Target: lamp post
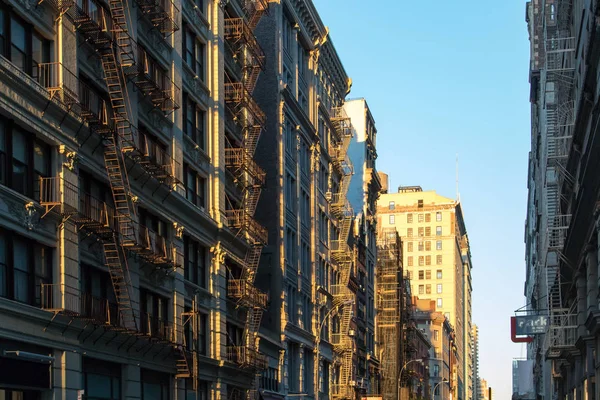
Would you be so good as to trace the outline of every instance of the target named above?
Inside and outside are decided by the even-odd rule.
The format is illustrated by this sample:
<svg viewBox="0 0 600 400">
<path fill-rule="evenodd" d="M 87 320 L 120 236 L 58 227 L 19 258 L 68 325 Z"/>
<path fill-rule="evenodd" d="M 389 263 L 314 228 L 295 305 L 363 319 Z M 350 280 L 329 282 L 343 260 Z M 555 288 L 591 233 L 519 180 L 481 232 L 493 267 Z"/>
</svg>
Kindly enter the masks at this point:
<svg viewBox="0 0 600 400">
<path fill-rule="evenodd" d="M 406 367 L 409 364 L 413 362 L 420 362 L 424 361 L 420 358 L 412 360 L 411 360 L 405 363 L 403 367 L 401 368 L 400 373 L 398 377 L 398 400 L 401 400 L 401 379 L 403 371 Z"/>
<path fill-rule="evenodd" d="M 331 308 L 325 315 L 319 326 L 317 333 L 316 342 L 316 357 L 315 361 L 316 367 L 315 386 L 315 395 L 318 400 L 319 388 L 320 359 L 319 361 L 320 350 L 321 332 L 323 328 L 325 323 L 333 312 L 344 306 L 354 304 L 356 300 L 352 299 L 351 300 L 347 300 Z"/>
<path fill-rule="evenodd" d="M 442 381 L 438 382 L 434 387 L 433 392 L 432 390 L 432 395 L 431 399 L 434 400 L 435 395 L 435 391 L 440 384 L 445 383 L 450 383 L 448 382 L 450 381 L 445 378 L 443 378 Z"/>
</svg>

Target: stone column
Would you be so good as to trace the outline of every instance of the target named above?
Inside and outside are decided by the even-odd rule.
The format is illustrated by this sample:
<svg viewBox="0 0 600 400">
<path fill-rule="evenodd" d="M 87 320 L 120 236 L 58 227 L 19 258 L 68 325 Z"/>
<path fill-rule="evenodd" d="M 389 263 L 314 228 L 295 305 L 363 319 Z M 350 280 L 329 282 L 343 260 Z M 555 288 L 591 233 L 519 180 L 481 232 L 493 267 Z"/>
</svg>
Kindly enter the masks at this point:
<svg viewBox="0 0 600 400">
<path fill-rule="evenodd" d="M 585 336 L 586 332 L 585 326 L 585 322 L 587 317 L 587 287 L 586 278 L 585 267 L 580 267 L 580 269 L 576 275 L 577 299 L 577 333 L 578 337 Z"/>
</svg>

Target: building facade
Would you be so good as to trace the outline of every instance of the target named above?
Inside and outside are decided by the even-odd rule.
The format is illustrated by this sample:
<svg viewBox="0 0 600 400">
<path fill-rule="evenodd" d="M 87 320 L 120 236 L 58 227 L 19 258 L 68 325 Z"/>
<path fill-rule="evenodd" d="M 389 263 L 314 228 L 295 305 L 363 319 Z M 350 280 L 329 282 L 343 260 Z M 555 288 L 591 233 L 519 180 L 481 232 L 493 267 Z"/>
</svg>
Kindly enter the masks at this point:
<svg viewBox="0 0 600 400">
<path fill-rule="evenodd" d="M 450 398 L 450 394 L 454 392 L 452 383 L 455 382 L 454 377 L 456 373 L 456 348 L 454 344 L 454 331 L 448 320 L 444 316 L 441 312 L 436 311 L 435 301 L 429 300 L 422 300 L 417 298 L 414 302 L 415 304 L 415 310 L 413 316 L 419 330 L 423 332 L 429 340 L 432 346 L 428 356 L 428 362 L 430 381 L 429 385 L 431 390 L 428 394 L 429 398 L 434 400 L 438 400 Z M 446 380 L 448 384 L 444 383 Z"/>
<path fill-rule="evenodd" d="M 471 336 L 471 263 L 469 243 L 460 202 L 439 195 L 433 191 L 424 192 L 420 187 L 400 187 L 398 193 L 389 193 L 381 195 L 378 204 L 378 222 L 382 228 L 395 228 L 403 240 L 403 264 L 410 279 L 413 294 L 421 298 L 436 301 L 436 311 L 441 311 L 451 323 L 455 331 L 458 358 L 456 391 L 458 399 L 467 399 L 472 372 L 472 358 L 470 346 Z"/>
<path fill-rule="evenodd" d="M 473 390 L 473 400 L 479 400 L 478 395 L 479 391 L 478 387 L 479 381 L 479 330 L 477 325 L 473 324 L 472 329 L 472 339 L 471 346 L 472 350 L 473 366 L 472 371 L 473 369 L 472 380 L 474 385 Z"/>
<path fill-rule="evenodd" d="M 353 132 L 342 105 L 351 85 L 312 1 L 233 0 L 229 1 L 178 0 L 159 2 L 45 1 L 8 0 L 0 5 L 0 34 L 4 39 L 0 57 L 0 199 L 4 212 L 0 214 L 0 396 L 33 399 L 111 398 L 228 399 L 282 398 L 290 394 L 351 399 L 369 389 L 368 352 L 372 350 L 373 312 L 364 314 L 364 368 L 358 367 L 356 327 L 357 304 L 367 310 L 366 295 L 357 302 L 360 278 L 351 238 L 352 212 L 345 199 L 352 167 L 345 155 Z"/>
<path fill-rule="evenodd" d="M 528 347 L 528 359 L 534 362 L 533 370 L 537 396 L 546 399 L 557 398 L 599 398 L 600 392 L 597 352 L 599 343 L 598 327 L 598 223 L 598 178 L 592 171 L 599 157 L 597 127 L 598 84 L 596 79 L 599 62 L 597 37 L 598 21 L 594 14 L 599 6 L 595 1 L 563 1 L 538 0 L 528 2 L 526 15 L 531 45 L 530 79 L 531 89 L 531 149 L 529 160 L 527 220 L 525 230 L 526 254 L 526 277 L 525 288 L 527 311 L 534 315 L 548 315 L 548 328 L 545 334 L 534 336 Z"/>
</svg>

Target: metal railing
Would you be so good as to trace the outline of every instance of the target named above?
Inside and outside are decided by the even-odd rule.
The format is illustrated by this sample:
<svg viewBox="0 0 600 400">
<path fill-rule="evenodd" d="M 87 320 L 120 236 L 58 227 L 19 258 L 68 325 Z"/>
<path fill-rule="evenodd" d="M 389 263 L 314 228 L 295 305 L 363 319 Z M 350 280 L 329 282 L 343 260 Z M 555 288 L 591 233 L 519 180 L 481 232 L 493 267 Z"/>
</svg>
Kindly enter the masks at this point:
<svg viewBox="0 0 600 400">
<path fill-rule="evenodd" d="M 245 148 L 225 148 L 225 162 L 226 166 L 245 170 L 254 178 L 256 179 L 258 184 L 263 184 L 265 179 L 266 174 L 264 170 L 260 168 L 251 155 Z"/>
<path fill-rule="evenodd" d="M 42 283 L 40 287 L 41 291 L 40 304 L 40 308 L 48 311 L 73 315 L 79 315 L 81 311 L 80 293 L 76 288 L 70 287 L 63 284 L 48 284 Z"/>
<path fill-rule="evenodd" d="M 179 30 L 178 23 L 180 10 L 172 0 L 137 0 L 137 4 L 142 12 L 155 27 L 158 27 L 162 34 L 168 34 Z"/>
<path fill-rule="evenodd" d="M 265 369 L 268 365 L 266 356 L 262 354 L 258 351 L 254 349 L 250 348 L 246 346 L 227 346 L 227 360 L 238 365 L 242 367 L 247 367 L 259 369 Z"/>
<path fill-rule="evenodd" d="M 268 237 L 268 233 L 267 229 L 260 225 L 253 217 L 249 215 L 242 209 L 235 210 L 225 210 L 225 215 L 227 222 L 228 228 L 244 231 L 251 237 L 261 243 L 267 243 Z"/>
<path fill-rule="evenodd" d="M 239 300 L 249 306 L 255 306 L 263 308 L 263 309 L 267 307 L 268 295 L 263 293 L 248 281 L 244 279 L 232 279 L 228 281 L 228 286 L 227 288 L 228 294 L 231 298 Z"/>
<path fill-rule="evenodd" d="M 237 82 L 232 82 L 228 83 L 225 83 L 224 95 L 226 103 L 233 103 L 246 109 L 250 115 L 249 124 L 264 126 L 266 122 L 266 116 L 246 88 L 243 83 Z"/>
<path fill-rule="evenodd" d="M 39 177 L 39 203 L 46 208 L 46 214 L 51 211 L 57 208 L 59 213 L 64 216 L 74 214 L 78 212 L 78 190 L 76 186 L 60 177 Z"/>
</svg>

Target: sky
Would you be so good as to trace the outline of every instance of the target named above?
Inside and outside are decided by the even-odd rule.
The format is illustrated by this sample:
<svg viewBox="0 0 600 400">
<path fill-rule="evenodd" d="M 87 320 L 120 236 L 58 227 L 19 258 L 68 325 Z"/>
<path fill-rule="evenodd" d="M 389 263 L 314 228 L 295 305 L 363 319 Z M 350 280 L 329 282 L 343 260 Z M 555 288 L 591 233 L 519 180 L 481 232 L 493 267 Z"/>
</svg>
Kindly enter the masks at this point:
<svg viewBox="0 0 600 400">
<path fill-rule="evenodd" d="M 316 6 L 353 84 L 349 98 L 365 97 L 377 124 L 377 169 L 390 174 L 390 191 L 400 185 L 418 185 L 448 197 L 456 197 L 456 156 L 459 161 L 459 190 L 471 246 L 473 265 L 473 319 L 480 331 L 480 374 L 494 390 L 494 400 L 510 400 L 512 393 L 512 358 L 525 356 L 523 346 L 511 343 L 509 317 L 524 304 L 523 287 L 525 276 L 524 247 L 524 223 L 526 215 L 528 154 L 530 146 L 529 86 L 528 82 L 529 44 L 525 18 L 525 0 L 495 2 L 476 0 L 439 1 L 365 0 L 313 0 Z"/>
</svg>

